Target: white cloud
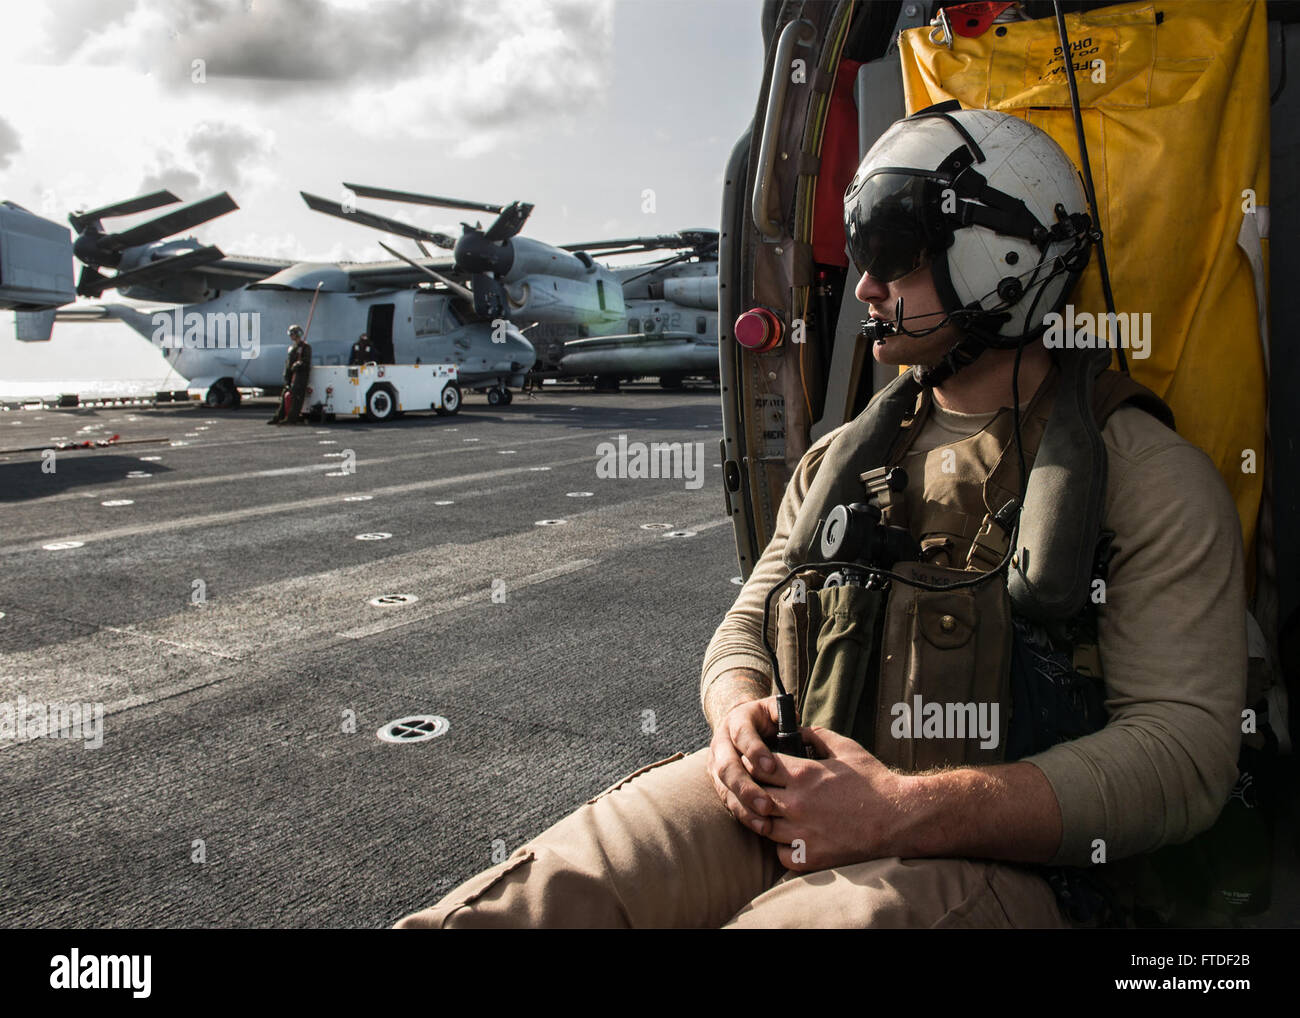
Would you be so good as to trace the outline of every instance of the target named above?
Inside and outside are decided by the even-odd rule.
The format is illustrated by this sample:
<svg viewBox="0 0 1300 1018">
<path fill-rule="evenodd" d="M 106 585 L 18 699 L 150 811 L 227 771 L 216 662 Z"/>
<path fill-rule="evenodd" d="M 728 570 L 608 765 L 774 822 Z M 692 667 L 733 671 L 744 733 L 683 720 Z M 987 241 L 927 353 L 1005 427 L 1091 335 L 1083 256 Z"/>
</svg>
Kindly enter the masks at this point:
<svg viewBox="0 0 1300 1018">
<path fill-rule="evenodd" d="M 6 168 L 11 162 L 14 155 L 18 153 L 22 147 L 18 133 L 4 118 L 0 116 L 0 169 Z"/>
<path fill-rule="evenodd" d="M 544 132 L 572 132 L 579 118 L 603 104 L 612 77 L 613 0 L 473 0 L 384 0 L 363 5 L 339 0 L 211 0 L 182 4 L 161 0 L 109 4 L 103 11 L 83 0 L 54 0 L 45 21 L 27 25 L 36 59 L 78 69 L 120 67 L 151 78 L 158 97 L 183 102 L 220 100 L 248 119 L 265 118 L 270 111 L 298 120 L 346 122 L 354 129 L 377 137 L 399 132 L 424 138 L 442 138 L 456 157 L 480 156 Z M 194 84 L 191 71 L 196 60 L 203 61 L 205 82 Z"/>
</svg>

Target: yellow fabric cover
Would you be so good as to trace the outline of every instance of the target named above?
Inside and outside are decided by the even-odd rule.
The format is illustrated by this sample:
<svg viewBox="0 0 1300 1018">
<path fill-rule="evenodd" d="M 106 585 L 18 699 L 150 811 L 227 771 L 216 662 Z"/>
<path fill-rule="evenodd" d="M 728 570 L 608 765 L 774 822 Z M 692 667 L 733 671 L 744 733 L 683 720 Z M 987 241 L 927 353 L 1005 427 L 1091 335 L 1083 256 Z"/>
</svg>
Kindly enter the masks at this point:
<svg viewBox="0 0 1300 1018">
<path fill-rule="evenodd" d="M 1269 112 L 1266 13 L 1263 0 L 1199 0 L 1175 3 L 1131 3 L 1065 16 L 1117 312 L 1150 313 L 1149 358 L 1137 359 L 1127 350 L 1132 376 L 1162 396 L 1175 413 L 1179 433 L 1210 455 L 1233 495 L 1247 550 L 1251 552 L 1263 483 L 1266 406 L 1266 375 L 1253 270 L 1238 242 L 1244 216 L 1267 210 L 1269 179 Z M 985 108 L 1018 115 L 1046 131 L 1081 165 L 1055 18 L 993 27 L 978 39 L 956 37 L 951 48 L 930 41 L 928 27 L 902 33 L 901 56 L 908 113 L 953 98 L 965 108 Z M 1106 311 L 1095 253 L 1072 300 L 1077 313 Z"/>
</svg>

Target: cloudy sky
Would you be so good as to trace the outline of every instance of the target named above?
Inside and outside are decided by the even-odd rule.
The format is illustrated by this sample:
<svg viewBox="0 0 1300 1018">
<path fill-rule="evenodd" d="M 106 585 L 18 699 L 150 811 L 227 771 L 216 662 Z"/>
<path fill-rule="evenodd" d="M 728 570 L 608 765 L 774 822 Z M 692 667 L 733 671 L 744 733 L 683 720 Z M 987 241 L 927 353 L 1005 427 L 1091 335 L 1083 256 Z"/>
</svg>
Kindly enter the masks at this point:
<svg viewBox="0 0 1300 1018">
<path fill-rule="evenodd" d="M 7 50 L 0 75 L 0 196 L 52 218 L 168 186 L 186 202 L 228 189 L 241 209 L 198 229 L 198 236 L 232 253 L 310 259 L 379 259 L 381 234 L 308 211 L 297 194 L 301 189 L 341 200 L 343 180 L 499 203 L 520 199 L 536 206 L 524 234 L 559 243 L 717 225 L 722 166 L 754 111 L 762 63 L 758 0 L 47 0 L 0 0 Z M 36 353 L 7 341 L 0 348 L 0 374 L 7 378 L 48 376 L 53 350 Z M 460 212 L 362 201 L 364 207 L 457 234 Z M 654 212 L 644 211 L 645 190 L 653 190 Z M 149 215 L 112 221 L 122 227 Z"/>
</svg>

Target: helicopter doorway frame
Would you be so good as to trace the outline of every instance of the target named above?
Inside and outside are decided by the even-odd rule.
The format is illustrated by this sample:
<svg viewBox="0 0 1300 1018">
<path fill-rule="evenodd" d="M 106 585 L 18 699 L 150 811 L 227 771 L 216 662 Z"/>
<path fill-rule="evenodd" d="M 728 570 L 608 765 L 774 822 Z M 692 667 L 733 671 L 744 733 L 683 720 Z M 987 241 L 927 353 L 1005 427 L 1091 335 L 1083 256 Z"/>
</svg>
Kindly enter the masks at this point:
<svg viewBox="0 0 1300 1018">
<path fill-rule="evenodd" d="M 375 358 L 378 363 L 391 364 L 395 363 L 394 355 L 393 328 L 396 307 L 395 303 L 372 304 L 368 310 L 366 331 L 371 344 L 375 351 Z"/>
</svg>

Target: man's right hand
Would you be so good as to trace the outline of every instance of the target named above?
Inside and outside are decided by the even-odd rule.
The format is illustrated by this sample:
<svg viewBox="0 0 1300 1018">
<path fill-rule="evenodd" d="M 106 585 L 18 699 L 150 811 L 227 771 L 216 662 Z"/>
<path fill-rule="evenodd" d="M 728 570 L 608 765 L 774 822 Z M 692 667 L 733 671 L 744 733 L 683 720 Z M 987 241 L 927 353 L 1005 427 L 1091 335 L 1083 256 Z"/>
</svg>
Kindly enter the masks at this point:
<svg viewBox="0 0 1300 1018">
<path fill-rule="evenodd" d="M 753 775 L 761 777 L 772 773 L 776 765 L 764 739 L 777 731 L 777 709 L 775 696 L 764 699 L 742 702 L 730 710 L 715 727 L 710 749 L 709 771 L 717 792 L 726 807 L 738 821 L 760 834 L 767 834 L 771 828 L 771 820 L 767 817 L 773 808 L 771 801 Z"/>
</svg>

